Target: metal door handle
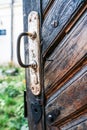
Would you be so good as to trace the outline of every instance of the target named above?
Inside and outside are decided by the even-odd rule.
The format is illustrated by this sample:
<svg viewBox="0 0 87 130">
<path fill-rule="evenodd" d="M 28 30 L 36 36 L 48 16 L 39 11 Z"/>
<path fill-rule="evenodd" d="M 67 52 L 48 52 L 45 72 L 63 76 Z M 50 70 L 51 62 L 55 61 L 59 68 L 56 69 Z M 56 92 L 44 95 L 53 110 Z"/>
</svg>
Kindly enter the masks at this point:
<svg viewBox="0 0 87 130">
<path fill-rule="evenodd" d="M 26 68 L 31 67 L 35 69 L 37 66 L 37 64 L 34 60 L 33 63 L 31 63 L 27 65 L 22 62 L 20 52 L 21 38 L 24 36 L 28 36 L 32 38 L 30 39 L 35 39 L 36 38 L 36 34 L 35 31 L 32 35 L 32 33 L 24 32 L 20 34 L 17 41 L 17 53 L 18 63 L 19 63 L 21 67 Z"/>
<path fill-rule="evenodd" d="M 27 67 L 31 68 L 29 69 L 30 77 L 29 76 L 30 82 L 30 86 L 31 90 L 34 95 L 39 95 L 41 91 L 40 74 L 41 76 L 40 72 L 41 74 L 40 70 L 41 72 L 40 68 L 41 64 L 40 61 L 41 63 L 40 59 L 41 61 L 40 46 L 40 42 L 39 27 L 40 29 L 39 25 L 40 27 L 39 22 L 39 17 L 37 12 L 36 11 L 32 11 L 29 15 L 28 20 L 28 32 L 21 33 L 18 38 L 17 43 L 17 55 L 18 61 L 20 65 L 21 66 L 25 68 L 29 68 Z M 29 64 L 24 64 L 21 59 L 20 51 L 21 39 L 24 36 L 28 36 L 29 46 Z"/>
</svg>

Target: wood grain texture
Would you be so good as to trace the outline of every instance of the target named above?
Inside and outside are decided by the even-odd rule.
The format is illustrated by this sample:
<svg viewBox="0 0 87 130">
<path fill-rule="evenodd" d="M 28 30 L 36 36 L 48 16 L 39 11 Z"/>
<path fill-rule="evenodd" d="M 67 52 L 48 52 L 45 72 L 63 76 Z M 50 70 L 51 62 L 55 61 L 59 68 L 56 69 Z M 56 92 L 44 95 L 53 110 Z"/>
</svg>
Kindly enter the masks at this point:
<svg viewBox="0 0 87 130">
<path fill-rule="evenodd" d="M 51 127 L 47 125 L 47 126 L 46 130 L 61 130 L 59 128 L 55 126 L 51 126 Z"/>
<path fill-rule="evenodd" d="M 73 68 L 71 67 L 74 67 L 77 62 L 81 60 L 82 56 L 83 58 L 84 56 L 87 52 L 87 13 L 85 13 L 83 17 L 82 17 L 78 23 L 73 29 L 59 45 L 55 50 L 51 56 L 48 58 L 53 60 L 54 61 L 48 62 L 46 63 L 45 67 L 45 71 L 44 73 L 45 77 L 44 81 L 45 79 L 45 87 L 49 92 L 49 88 L 51 90 L 52 87 L 56 85 L 53 85 L 57 83 L 62 79 L 64 75 L 67 75 L 65 74 Z"/>
<path fill-rule="evenodd" d="M 49 46 L 51 43 L 59 33 L 64 27 L 65 25 L 73 14 L 75 10 L 76 10 L 83 0 L 79 0 L 75 1 L 71 0 L 55 0 L 55 1 L 46 18 L 44 21 L 42 28 L 42 36 L 43 42 L 42 40 L 43 46 L 43 52 L 46 51 L 46 50 Z M 58 23 L 58 26 L 57 27 L 53 27 L 52 24 L 55 19 Z"/>
<path fill-rule="evenodd" d="M 42 7 L 43 13 L 48 4 L 51 0 L 42 0 Z"/>
<path fill-rule="evenodd" d="M 41 120 L 38 124 L 35 124 L 31 110 L 31 103 L 33 103 L 38 102 L 35 100 L 37 100 L 36 98 L 32 93 L 30 89 L 29 74 L 29 68 L 27 68 L 25 69 L 26 77 L 26 84 L 27 98 L 26 96 L 27 100 L 27 105 L 28 115 L 28 119 L 29 129 L 32 130 L 38 130 L 38 129 L 42 130 L 42 122 L 45 122 Z M 40 19 L 40 27 L 41 25 L 41 0 L 23 0 L 23 13 L 24 27 L 24 32 L 28 32 L 28 16 L 31 11 L 37 11 L 39 13 Z M 28 46 L 29 48 L 28 44 L 29 45 L 28 41 L 28 37 L 24 37 L 24 42 L 25 56 L 25 63 L 28 64 L 29 64 L 29 51 Z M 43 97 L 42 96 L 41 94 L 39 98 Z"/>
<path fill-rule="evenodd" d="M 46 59 L 47 58 L 51 55 L 54 50 L 62 40 L 72 29 L 74 27 L 81 17 L 85 12 L 87 9 L 87 1 L 83 2 L 82 1 L 82 5 L 81 3 L 80 5 L 75 12 L 74 14 L 73 12 L 72 18 L 71 16 L 67 23 L 64 27 L 58 34 L 55 38 L 50 44 L 46 50 L 47 51 L 43 52 L 43 58 L 45 63 Z"/>
<path fill-rule="evenodd" d="M 53 126 L 52 125 L 50 130 L 59 130 L 59 128 Z"/>
<path fill-rule="evenodd" d="M 87 121 L 84 122 L 74 127 L 69 129 L 70 130 L 87 130 Z"/>
<path fill-rule="evenodd" d="M 33 0 L 35 1 L 31 0 L 25 0 L 27 1 L 23 0 L 23 17 L 24 27 L 24 31 L 27 32 L 28 30 L 28 16 L 31 11 L 37 11 L 39 14 L 40 18 L 42 18 L 41 13 L 41 9 L 42 5 L 41 7 L 41 1 L 39 0 Z M 40 20 L 41 22 L 41 19 Z"/>
<path fill-rule="evenodd" d="M 71 121 L 60 127 L 61 129 L 62 130 L 80 130 L 78 129 L 82 130 L 86 130 L 87 128 L 87 113 L 82 114 L 84 115 L 79 115 L 81 116 Z"/>
<path fill-rule="evenodd" d="M 50 9 L 53 4 L 55 0 L 42 0 L 42 7 L 43 17 L 45 18 Z"/>
<path fill-rule="evenodd" d="M 55 92 L 56 94 L 56 90 L 57 91 L 61 88 L 63 88 L 61 87 L 65 84 L 77 73 L 86 65 L 87 65 L 87 53 L 82 59 L 81 58 L 79 62 L 78 60 L 78 64 L 77 62 L 74 67 L 66 73 L 64 77 L 60 80 L 58 82 L 55 80 L 56 81 L 52 84 L 52 88 L 51 85 L 49 89 L 49 86 L 45 91 L 46 99 L 48 100 Z"/>
<path fill-rule="evenodd" d="M 62 122 L 63 122 L 69 119 L 73 118 L 74 115 L 77 115 L 77 111 L 79 113 L 85 109 L 87 109 L 87 65 L 83 67 L 81 71 L 74 76 L 70 81 L 63 86 L 62 87 L 59 91 L 56 92 L 48 102 L 46 108 L 46 113 L 50 112 L 51 111 L 56 108 L 59 108 L 61 113 L 60 114 L 55 122 L 55 124 L 56 124 L 60 125 L 61 123 Z"/>
<path fill-rule="evenodd" d="M 34 96 L 31 92 L 29 86 L 30 85 L 29 80 L 29 69 L 26 69 L 26 73 L 27 95 L 27 99 L 28 107 L 27 105 L 28 113 L 28 119 L 30 130 L 45 130 L 45 123 L 47 127 L 47 130 L 68 130 L 66 129 L 73 130 L 86 130 L 87 125 L 86 121 L 87 117 L 87 67 L 87 11 L 82 11 L 82 12 L 86 12 L 84 14 L 78 11 L 79 14 L 81 14 L 79 18 L 74 15 L 76 11 L 77 13 L 78 8 L 82 6 L 83 5 L 82 3 L 86 1 L 86 4 L 87 0 L 29 0 L 27 1 L 23 0 L 24 2 L 23 8 L 24 16 L 24 31 L 27 31 L 28 27 L 28 15 L 30 11 L 35 10 L 33 11 L 38 11 L 40 16 L 40 23 L 42 22 L 41 13 L 41 6 L 43 9 L 44 19 L 42 29 L 41 27 L 42 35 L 43 53 L 48 49 L 46 48 L 50 48 L 51 43 L 56 40 L 57 45 L 58 45 L 54 51 L 52 51 L 52 53 L 49 58 L 50 62 L 47 61 L 45 65 L 45 92 L 44 94 L 44 89 L 42 89 L 42 94 L 38 97 Z M 31 103 L 39 103 L 37 102 L 41 103 L 43 111 L 42 114 L 42 118 L 38 124 L 35 124 L 32 113 L 31 112 Z M 58 118 L 53 122 L 52 126 L 47 126 L 45 117 L 43 116 L 45 115 L 44 108 L 45 105 L 46 114 L 56 108 L 60 108 L 60 114 Z M 29 56 L 28 47 L 28 41 L 25 37 L 25 55 L 26 63 L 28 63 Z M 60 34 L 62 36 L 59 41 L 59 34 L 63 29 L 65 30 L 66 29 L 65 35 Z M 55 27 L 52 25 L 54 20 L 58 22 L 58 26 Z M 43 70 L 43 63 L 41 66 L 42 72 Z M 71 22 L 69 20 L 73 21 L 73 17 L 74 18 L 74 22 L 69 23 Z M 47 100 L 45 100 L 44 95 L 46 95 Z M 85 10 L 86 10 L 87 6 L 87 3 L 86 5 Z M 70 29 L 70 32 L 66 31 Z M 76 17 L 76 21 L 75 22 L 75 17 Z M 66 26 L 67 28 L 64 27 Z M 55 39 L 57 38 L 58 40 Z M 42 78 L 43 80 L 43 75 Z M 42 100 L 37 100 L 40 99 Z"/>
</svg>

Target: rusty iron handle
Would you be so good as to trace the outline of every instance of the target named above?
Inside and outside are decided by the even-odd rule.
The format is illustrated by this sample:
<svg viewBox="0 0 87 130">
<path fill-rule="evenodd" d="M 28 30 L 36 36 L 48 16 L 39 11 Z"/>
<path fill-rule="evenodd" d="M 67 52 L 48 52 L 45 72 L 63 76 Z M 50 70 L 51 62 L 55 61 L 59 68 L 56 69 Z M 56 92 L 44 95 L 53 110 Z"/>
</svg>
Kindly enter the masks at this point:
<svg viewBox="0 0 87 130">
<path fill-rule="evenodd" d="M 37 63 L 35 62 L 32 63 L 27 65 L 22 62 L 20 54 L 20 50 L 21 38 L 24 36 L 28 36 L 32 38 L 30 39 L 35 39 L 36 37 L 36 35 L 35 31 L 32 35 L 32 33 L 24 32 L 20 34 L 17 41 L 17 57 L 19 65 L 23 67 L 24 68 L 32 67 L 34 69 L 37 67 Z"/>
<path fill-rule="evenodd" d="M 17 57 L 19 65 L 23 67 L 24 68 L 28 68 L 30 66 L 28 65 L 23 63 L 21 59 L 20 53 L 20 49 L 21 39 L 23 36 L 29 36 L 27 32 L 24 32 L 20 34 L 17 40 Z"/>
</svg>

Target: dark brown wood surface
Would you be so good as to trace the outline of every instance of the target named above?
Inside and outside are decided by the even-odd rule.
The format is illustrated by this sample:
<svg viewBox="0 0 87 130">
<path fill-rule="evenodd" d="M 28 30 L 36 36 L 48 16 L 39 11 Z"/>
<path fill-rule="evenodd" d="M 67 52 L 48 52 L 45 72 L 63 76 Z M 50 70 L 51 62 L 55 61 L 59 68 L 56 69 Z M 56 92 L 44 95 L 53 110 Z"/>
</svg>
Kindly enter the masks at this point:
<svg viewBox="0 0 87 130">
<path fill-rule="evenodd" d="M 87 121 L 85 121 L 81 123 L 76 126 L 73 127 L 67 130 L 86 130 L 87 128 Z M 65 130 L 64 128 L 63 130 Z"/>
<path fill-rule="evenodd" d="M 78 74 L 73 77 L 73 79 L 72 77 L 70 81 L 63 86 L 62 87 L 59 91 L 57 91 L 55 95 L 52 95 L 52 96 L 48 101 L 46 108 L 46 113 L 47 113 L 51 111 L 56 108 L 59 108 L 60 110 L 60 114 L 55 122 L 56 124 L 60 124 L 74 116 L 77 111 L 80 112 L 82 110 L 87 109 L 87 66 L 84 66 L 81 70 L 81 71 L 77 73 Z"/>
<path fill-rule="evenodd" d="M 55 0 L 53 4 L 51 9 L 49 11 L 43 23 L 42 30 L 42 38 L 43 48 L 43 52 L 46 51 L 47 48 L 49 48 L 49 46 L 55 38 L 59 33 L 65 26 L 68 22 L 74 13 L 78 8 L 82 2 L 84 0 L 79 0 L 75 1 L 71 0 Z M 56 24 L 53 23 L 56 22 Z"/>
<path fill-rule="evenodd" d="M 79 116 L 78 118 L 74 119 L 72 120 L 74 121 L 70 121 L 62 126 L 61 125 L 61 130 L 67 130 L 65 129 L 72 130 L 86 130 L 87 128 L 87 110 L 86 112 Z"/>
<path fill-rule="evenodd" d="M 47 126 L 47 130 L 87 130 L 87 110 L 83 111 L 82 113 L 80 113 L 79 117 L 77 117 L 73 118 L 73 117 L 67 121 L 65 123 L 58 126 L 59 125 L 53 126 L 55 125 L 49 126 Z"/>
<path fill-rule="evenodd" d="M 40 23 L 41 31 L 40 29 L 41 41 L 41 46 L 42 50 L 41 51 L 43 58 L 42 64 L 41 65 L 41 69 L 44 74 L 42 72 L 42 80 L 44 77 L 44 81 L 42 83 L 42 91 L 41 95 L 37 97 L 32 94 L 29 87 L 29 69 L 26 69 L 26 73 L 27 93 L 28 113 L 28 117 L 30 128 L 30 130 L 83 130 L 87 130 L 87 0 L 38 0 L 32 1 L 34 0 L 28 0 L 26 1 L 24 0 L 24 31 L 27 31 L 28 26 L 27 24 L 28 16 L 29 12 L 33 10 L 38 11 L 38 12 L 40 16 Z M 38 100 L 41 104 L 42 110 L 42 117 L 39 123 L 35 124 L 31 111 L 31 103 L 36 103 Z M 47 118 L 47 114 L 51 112 L 56 109 L 60 109 L 60 114 L 53 122 L 49 123 L 48 124 Z M 28 65 L 29 52 L 28 51 L 28 41 L 25 37 L 25 60 Z M 45 128 L 46 125 L 46 129 Z"/>
<path fill-rule="evenodd" d="M 45 106 L 46 115 L 56 109 L 60 109 L 60 114 L 55 121 L 51 122 L 52 123 L 47 123 L 47 130 L 86 130 L 87 126 L 87 1 L 84 2 L 86 2 L 80 10 L 81 11 L 76 14 L 75 19 L 74 17 L 74 12 L 69 15 L 70 11 L 63 15 L 61 19 L 59 19 L 61 23 L 61 21 L 66 25 L 64 31 L 66 32 L 63 36 L 63 33 L 60 34 L 60 30 L 61 32 L 63 26 L 62 25 L 58 26 L 52 28 L 52 20 L 56 21 L 55 20 L 56 17 L 58 22 L 58 11 L 57 14 L 57 18 L 53 13 L 57 11 L 56 8 L 60 1 L 57 1 L 58 2 L 55 6 L 56 0 L 53 4 L 51 7 L 50 11 L 47 12 L 46 17 L 43 24 L 42 31 L 43 39 L 42 43 L 44 44 L 43 47 L 43 53 L 53 47 L 50 45 L 52 44 L 57 48 L 53 49 L 51 53 L 49 54 L 46 52 L 45 56 L 46 60 L 44 68 L 44 82 L 46 101 L 46 108 Z M 69 4 L 75 8 L 74 5 L 75 5 L 77 10 L 81 3 L 77 4 L 82 1 L 79 1 L 78 0 L 76 4 L 74 0 L 72 5 L 72 1 L 70 4 L 67 2 L 65 5 L 65 9 Z M 72 17 L 71 16 L 74 18 L 74 19 L 70 21 L 68 23 L 67 19 Z M 58 9 L 62 9 L 61 8 L 64 1 L 61 1 L 63 2 Z M 57 47 L 55 45 L 55 41 L 60 41 L 58 43 L 56 42 Z M 63 21 L 64 16 L 67 20 Z M 57 40 L 56 40 L 55 40 L 56 36 L 58 37 Z M 59 38 L 59 35 L 62 37 L 63 38 Z M 67 14 L 69 17 L 65 16 Z M 51 9 L 54 8 L 53 10 Z"/>
<path fill-rule="evenodd" d="M 77 64 L 81 61 L 82 57 L 86 57 L 84 56 L 87 55 L 87 14 L 86 12 L 77 24 L 72 30 L 66 37 L 58 46 L 54 51 L 50 57 L 49 58 L 49 59 L 53 60 L 49 62 L 47 61 L 45 65 L 45 87 L 47 90 L 47 92 L 49 92 L 52 90 L 50 89 L 56 86 L 56 85 L 58 86 L 57 84 L 61 82 L 63 77 L 73 68 L 74 69 Z M 63 80 L 64 82 L 64 79 Z"/>
</svg>

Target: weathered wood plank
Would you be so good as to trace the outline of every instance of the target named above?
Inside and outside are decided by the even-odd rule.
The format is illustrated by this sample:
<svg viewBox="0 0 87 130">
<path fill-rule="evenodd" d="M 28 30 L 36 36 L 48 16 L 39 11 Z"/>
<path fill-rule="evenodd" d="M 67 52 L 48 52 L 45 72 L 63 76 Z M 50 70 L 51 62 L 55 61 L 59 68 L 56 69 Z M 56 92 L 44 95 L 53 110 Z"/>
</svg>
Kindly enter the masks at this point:
<svg viewBox="0 0 87 130">
<path fill-rule="evenodd" d="M 52 126 L 51 127 L 47 125 L 47 126 L 46 130 L 61 130 L 59 128 Z"/>
<path fill-rule="evenodd" d="M 61 125 L 61 130 L 68 130 L 66 129 L 71 130 L 75 130 L 73 129 L 77 130 L 81 129 L 79 130 L 86 130 L 87 128 L 87 113 L 82 114 L 84 115 L 79 115 L 81 116 L 69 122 L 62 126 Z"/>
<path fill-rule="evenodd" d="M 46 99 L 48 99 L 57 91 L 61 88 L 63 88 L 61 87 L 65 84 L 77 73 L 86 65 L 87 65 L 87 53 L 79 62 L 75 64 L 75 65 L 71 70 L 67 72 L 63 78 L 57 82 L 55 79 L 55 82 L 51 85 L 53 86 L 47 87 L 47 89 L 45 91 Z"/>
<path fill-rule="evenodd" d="M 47 11 L 48 13 L 50 9 L 55 0 L 42 0 L 42 8 L 43 16 L 44 18 L 47 13 Z"/>
<path fill-rule="evenodd" d="M 48 4 L 51 0 L 42 0 L 42 7 L 43 13 Z"/>
<path fill-rule="evenodd" d="M 54 60 L 48 63 L 48 61 L 45 66 L 45 73 L 44 71 L 45 79 L 45 88 L 49 90 L 48 88 L 52 89 L 51 88 L 53 87 L 55 80 L 58 83 L 63 76 L 79 61 L 87 52 L 87 12 L 78 23 L 63 41 L 63 42 L 60 43 L 58 47 L 57 47 L 53 53 L 49 58 L 50 59 Z"/>
<path fill-rule="evenodd" d="M 55 1 L 45 20 L 44 21 L 42 28 L 42 37 L 43 41 L 42 39 L 43 47 L 43 52 L 46 51 L 46 50 L 49 46 L 51 43 L 59 33 L 61 30 L 62 29 L 63 29 L 65 25 L 69 20 L 73 14 L 74 12 L 82 2 L 84 0 L 79 0 L 75 1 L 71 0 L 61 0 L 63 1 L 59 0 L 55 0 Z"/>
<path fill-rule="evenodd" d="M 84 69 L 80 70 L 82 71 L 78 73 L 79 74 L 72 78 L 71 81 L 64 86 L 63 87 L 63 91 L 62 89 L 57 92 L 56 92 L 55 96 L 56 95 L 55 99 L 53 94 L 53 100 L 49 100 L 47 105 L 46 108 L 46 113 L 50 112 L 51 111 L 56 108 L 59 108 L 60 110 L 60 114 L 55 122 L 56 124 L 57 122 L 57 124 L 62 122 L 62 118 L 64 122 L 65 121 L 68 120 L 66 119 L 71 119 L 71 115 L 73 119 L 73 114 L 74 114 L 78 111 L 79 113 L 79 109 L 80 111 L 82 107 L 83 109 L 85 105 L 86 109 L 87 109 L 87 66 L 85 66 Z M 64 119 L 65 117 L 65 120 Z"/>
<path fill-rule="evenodd" d="M 52 125 L 50 130 L 61 130 L 58 128 L 53 126 Z"/>
<path fill-rule="evenodd" d="M 83 109 L 87 109 L 87 66 L 84 66 L 84 68 L 82 68 L 82 70 L 78 73 L 67 83 L 63 86 L 62 87 L 62 88 L 53 95 L 52 98 L 49 99 L 46 107 L 46 113 L 47 113 L 55 109 L 55 108 L 59 108 L 60 110 L 60 114 L 55 122 L 56 124 L 57 122 L 57 124 L 72 118 L 73 118 L 73 114 L 74 115 L 78 112 L 80 111 L 81 113 L 81 108 L 83 112 Z"/>
<path fill-rule="evenodd" d="M 87 130 L 87 121 L 84 122 L 74 127 L 69 129 L 70 130 Z"/>
<path fill-rule="evenodd" d="M 32 93 L 30 89 L 30 85 L 29 78 L 30 77 L 29 74 L 29 68 L 27 68 L 25 69 L 26 75 L 26 83 L 27 97 L 26 96 L 27 100 L 27 104 L 28 116 L 29 129 L 32 130 L 36 130 L 40 129 L 40 130 L 44 129 L 42 122 L 44 123 L 44 121 L 42 118 L 38 124 L 35 124 L 33 114 L 32 116 L 31 108 L 31 104 L 36 102 L 36 98 Z M 37 11 L 39 13 L 40 19 L 40 27 L 41 25 L 41 21 L 42 23 L 41 19 L 42 15 L 41 17 L 41 0 L 23 0 L 23 14 L 24 28 L 24 32 L 27 32 L 28 30 L 28 16 L 31 11 Z M 28 50 L 29 45 L 28 41 L 28 37 L 24 37 L 24 41 L 25 57 L 25 63 L 28 64 L 29 64 L 29 48 Z M 39 98 L 41 99 L 42 97 L 42 93 Z M 44 113 L 44 110 L 43 110 L 42 109 L 43 113 Z M 43 108 L 44 109 L 44 106 Z"/>
<path fill-rule="evenodd" d="M 73 13 L 72 17 L 70 17 L 69 21 L 67 23 L 64 27 L 58 34 L 55 38 L 50 44 L 46 50 L 47 51 L 43 52 L 43 57 L 45 62 L 46 58 L 50 56 L 54 50 L 62 40 L 70 31 L 71 29 L 72 31 L 72 29 L 81 17 L 87 9 L 87 1 L 86 1 L 84 2 L 79 6 L 75 12 L 76 13 Z"/>
<path fill-rule="evenodd" d="M 42 4 L 40 0 L 33 0 L 35 1 L 31 0 L 26 0 L 28 1 L 23 0 L 23 17 L 24 27 L 24 31 L 27 32 L 28 30 L 28 16 L 31 10 L 32 11 L 37 11 L 39 13 L 40 17 L 42 17 L 41 14 L 41 6 L 42 8 L 41 4 Z"/>
</svg>

